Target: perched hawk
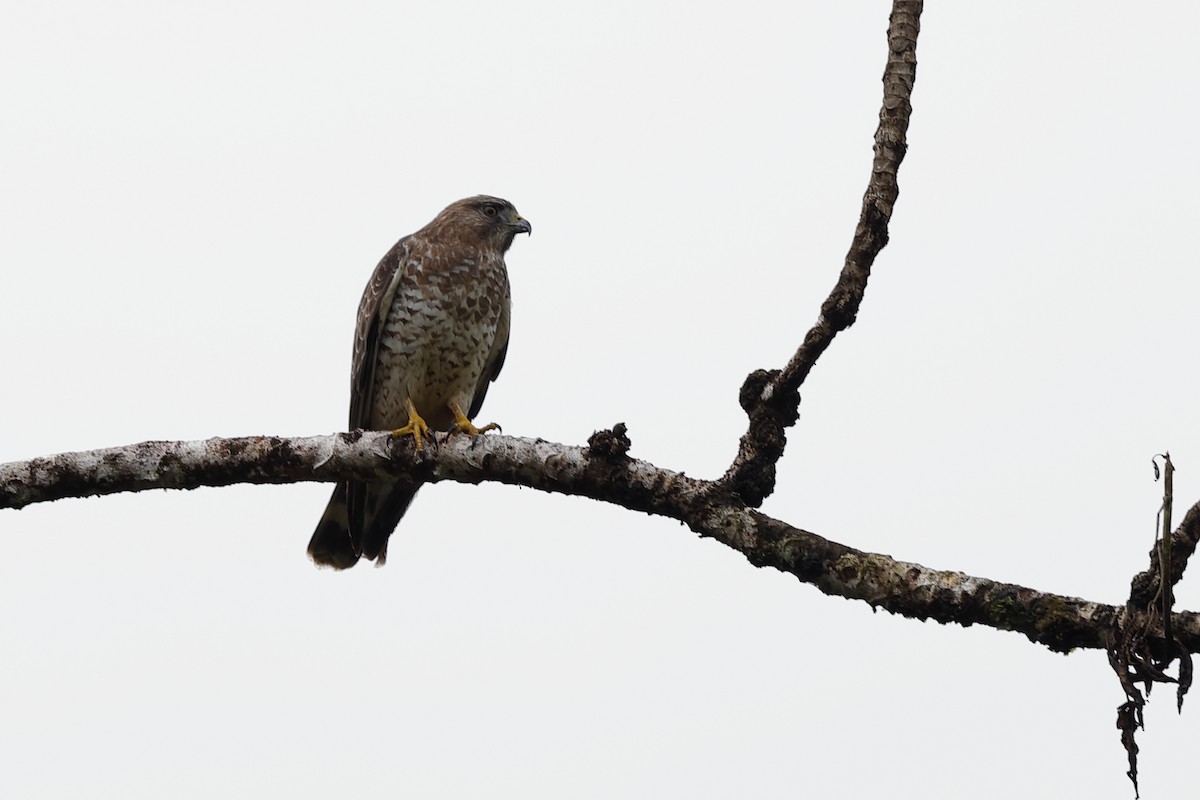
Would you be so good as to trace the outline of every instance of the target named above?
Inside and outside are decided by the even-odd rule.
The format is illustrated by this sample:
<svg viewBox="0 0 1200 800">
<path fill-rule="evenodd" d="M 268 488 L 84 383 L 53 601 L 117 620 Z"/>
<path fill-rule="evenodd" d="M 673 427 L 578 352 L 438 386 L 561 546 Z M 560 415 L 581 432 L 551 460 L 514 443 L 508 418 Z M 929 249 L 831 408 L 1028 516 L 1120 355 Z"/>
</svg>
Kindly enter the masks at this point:
<svg viewBox="0 0 1200 800">
<path fill-rule="evenodd" d="M 358 311 L 351 375 L 350 429 L 391 430 L 394 436 L 411 435 L 419 451 L 428 430 L 457 431 L 473 436 L 496 426 L 475 427 L 471 421 L 480 409 L 491 381 L 497 377 L 503 364 L 509 339 L 510 291 L 504 256 L 517 233 L 531 233 L 531 226 L 508 201 L 488 196 L 475 196 L 451 204 L 424 228 L 398 241 L 380 261 L 364 291 Z M 316 564 L 344 570 L 363 557 L 384 564 L 389 538 L 420 486 L 412 481 L 348 482 L 338 484 L 307 549 Z"/>
</svg>

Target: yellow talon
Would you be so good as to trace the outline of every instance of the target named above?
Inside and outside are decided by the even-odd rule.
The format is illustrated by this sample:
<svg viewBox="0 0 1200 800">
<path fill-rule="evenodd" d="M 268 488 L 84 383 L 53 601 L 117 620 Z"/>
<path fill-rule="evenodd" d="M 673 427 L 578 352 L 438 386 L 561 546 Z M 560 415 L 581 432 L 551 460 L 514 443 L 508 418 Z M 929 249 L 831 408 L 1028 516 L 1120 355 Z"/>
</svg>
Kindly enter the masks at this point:
<svg viewBox="0 0 1200 800">
<path fill-rule="evenodd" d="M 455 418 L 455 423 L 451 430 L 452 433 L 457 432 L 465 433 L 472 437 L 477 436 L 491 430 L 500 430 L 500 426 L 495 423 L 490 423 L 480 428 L 476 427 L 466 416 L 459 405 L 455 402 L 451 402 L 449 406 Z"/>
<path fill-rule="evenodd" d="M 391 431 L 392 439 L 411 434 L 414 440 L 414 445 L 417 452 L 423 451 L 424 443 L 424 437 L 429 434 L 429 426 L 417 412 L 411 400 L 407 398 L 406 405 L 408 416 L 408 423 L 402 427 Z"/>
</svg>

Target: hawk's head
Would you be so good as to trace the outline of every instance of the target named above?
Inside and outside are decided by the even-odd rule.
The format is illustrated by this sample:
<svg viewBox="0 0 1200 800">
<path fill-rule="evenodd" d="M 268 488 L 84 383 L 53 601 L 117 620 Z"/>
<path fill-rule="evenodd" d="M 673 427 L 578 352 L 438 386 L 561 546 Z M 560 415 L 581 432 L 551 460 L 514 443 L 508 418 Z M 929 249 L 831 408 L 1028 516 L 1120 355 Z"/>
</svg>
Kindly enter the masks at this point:
<svg viewBox="0 0 1200 800">
<path fill-rule="evenodd" d="M 435 238 L 456 237 L 465 244 L 479 245 L 494 247 L 502 253 L 508 249 L 517 233 L 531 233 L 531 224 L 519 215 L 512 204 L 500 198 L 483 195 L 479 195 L 455 202 L 442 211 L 421 233 Z"/>
</svg>

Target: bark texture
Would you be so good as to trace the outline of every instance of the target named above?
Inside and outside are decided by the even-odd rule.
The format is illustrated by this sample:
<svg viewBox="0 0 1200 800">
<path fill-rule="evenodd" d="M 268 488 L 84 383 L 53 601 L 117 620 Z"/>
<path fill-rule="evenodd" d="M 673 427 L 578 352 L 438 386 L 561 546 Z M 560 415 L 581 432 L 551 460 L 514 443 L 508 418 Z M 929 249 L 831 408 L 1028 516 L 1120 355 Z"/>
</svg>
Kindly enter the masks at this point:
<svg viewBox="0 0 1200 800">
<path fill-rule="evenodd" d="M 679 520 L 700 535 L 714 539 L 744 554 L 752 564 L 784 571 L 830 595 L 857 600 L 905 617 L 1013 630 L 1054 651 L 1108 647 L 1110 632 L 1126 609 L 950 571 L 938 570 L 845 546 L 750 508 L 718 481 L 706 481 L 628 457 L 629 435 L 622 424 L 594 435 L 585 447 L 493 434 L 474 439 L 439 434 L 435 446 L 416 454 L 409 439 L 393 440 L 387 432 L 354 432 L 302 438 L 252 437 L 185 442 L 153 441 L 122 447 L 70 453 L 0 465 L 0 508 L 20 508 L 36 502 L 153 489 L 185 489 L 241 483 L 277 483 L 411 477 L 424 481 L 497 482 L 601 500 L 633 510 Z M 1200 615 L 1184 612 L 1172 616 L 1174 634 L 1190 652 L 1200 652 Z M 1200 520 L 1199 503 L 1186 516 L 1175 536 L 1191 539 Z"/>
</svg>

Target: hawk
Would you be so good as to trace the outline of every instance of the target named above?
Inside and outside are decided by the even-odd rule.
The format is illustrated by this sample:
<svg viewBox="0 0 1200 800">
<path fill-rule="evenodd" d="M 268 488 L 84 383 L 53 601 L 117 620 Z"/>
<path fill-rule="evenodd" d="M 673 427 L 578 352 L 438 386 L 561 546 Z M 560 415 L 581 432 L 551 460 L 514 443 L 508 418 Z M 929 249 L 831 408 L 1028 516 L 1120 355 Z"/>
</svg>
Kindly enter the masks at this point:
<svg viewBox="0 0 1200 800">
<path fill-rule="evenodd" d="M 504 256 L 518 233 L 531 233 L 531 226 L 507 200 L 481 195 L 454 202 L 422 229 L 399 240 L 378 264 L 365 289 L 358 310 L 351 372 L 350 429 L 391 430 L 393 437 L 412 436 L 418 452 L 429 430 L 462 432 L 473 437 L 498 426 L 490 424 L 478 429 L 472 422 L 505 360 L 510 328 L 510 289 Z M 338 484 L 307 548 L 315 564 L 344 570 L 363 558 L 385 563 L 388 539 L 420 487 L 418 483 L 403 479 L 373 482 L 347 481 Z"/>
</svg>

